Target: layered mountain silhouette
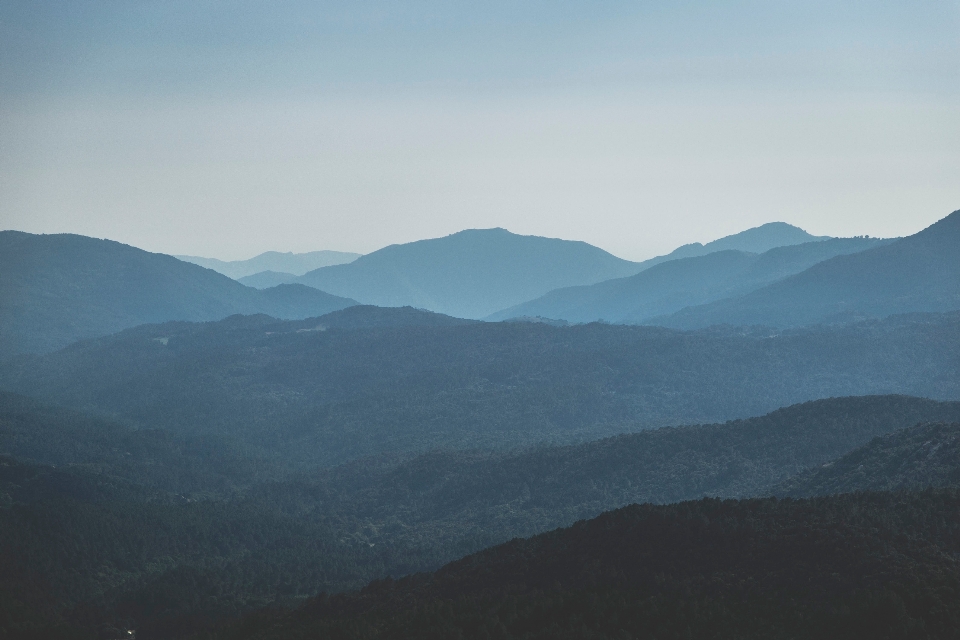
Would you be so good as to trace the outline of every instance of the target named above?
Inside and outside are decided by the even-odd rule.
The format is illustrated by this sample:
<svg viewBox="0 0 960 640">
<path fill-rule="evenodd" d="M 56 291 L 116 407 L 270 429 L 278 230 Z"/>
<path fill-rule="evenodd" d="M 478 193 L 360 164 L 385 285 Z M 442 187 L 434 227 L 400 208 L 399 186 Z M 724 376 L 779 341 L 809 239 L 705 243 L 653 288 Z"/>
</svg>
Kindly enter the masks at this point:
<svg viewBox="0 0 960 640">
<path fill-rule="evenodd" d="M 267 270 L 243 277 L 237 278 L 238 281 L 247 286 L 259 289 L 263 289 L 283 284 L 289 284 L 297 281 L 298 276 L 291 273 Z"/>
<path fill-rule="evenodd" d="M 916 425 L 890 434 L 880 436 L 834 461 L 829 462 L 787 480 L 773 490 L 776 495 L 798 497 L 869 491 L 920 489 L 931 487 L 960 487 L 960 423 L 941 422 Z"/>
<path fill-rule="evenodd" d="M 765 413 L 782 406 L 824 397 L 892 393 L 944 399 L 957 398 L 960 381 L 956 365 L 960 340 L 960 313 L 807 328 L 784 333 L 717 329 L 683 332 L 659 327 L 597 324 L 557 327 L 544 324 L 471 322 L 412 309 L 362 306 L 304 320 L 280 321 L 263 315 L 231 317 L 218 322 L 145 325 L 48 354 L 18 359 L 0 367 L 0 388 L 107 415 L 142 428 L 162 429 L 184 435 L 228 436 L 295 469 L 328 466 L 369 455 L 417 452 L 440 448 L 502 448 L 579 442 L 660 426 L 716 422 Z"/>
<path fill-rule="evenodd" d="M 106 335 L 140 324 L 173 320 L 209 321 L 240 313 L 266 313 L 276 317 L 294 319 L 320 315 L 356 304 L 351 300 L 335 296 L 298 284 L 289 284 L 261 291 L 243 285 L 214 271 L 161 254 L 150 253 L 121 243 L 69 234 L 37 235 L 13 231 L 0 232 L 0 355 L 50 351 L 82 339 Z"/>
<path fill-rule="evenodd" d="M 512 234 L 504 229 L 466 230 L 446 237 L 390 246 L 362 257 L 349 264 L 322 268 L 306 274 L 296 281 L 339 295 L 382 306 L 412 306 L 465 318 L 483 318 L 503 309 L 531 300 L 558 288 L 593 284 L 638 273 L 665 261 L 729 250 L 761 252 L 777 246 L 799 244 L 820 239 L 786 223 L 771 223 L 702 245 L 698 243 L 682 246 L 670 254 L 637 263 L 623 260 L 587 243 Z M 256 284 L 277 281 L 265 277 Z"/>
<path fill-rule="evenodd" d="M 771 222 L 703 244 L 693 243 L 683 245 L 670 253 L 641 262 L 644 267 L 648 268 L 665 261 L 706 255 L 713 252 L 731 250 L 753 253 L 762 253 L 777 247 L 789 246 L 830 239 L 830 236 L 815 236 L 798 227 L 782 222 Z"/>
<path fill-rule="evenodd" d="M 587 243 L 513 234 L 504 229 L 467 230 L 445 237 L 389 246 L 364 256 L 349 264 L 320 268 L 299 278 L 298 282 L 369 304 L 384 306 L 412 306 L 464 318 L 481 318 L 497 310 L 538 296 L 554 288 L 576 284 L 589 284 L 634 273 L 640 268 L 636 263 L 621 259 Z"/>
<path fill-rule="evenodd" d="M 173 256 L 179 259 L 212 269 L 234 279 L 238 279 L 267 271 L 292 274 L 295 278 L 317 268 L 333 265 L 349 263 L 361 255 L 356 253 L 323 250 L 303 253 L 269 251 L 246 260 L 226 261 L 210 258 L 182 255 Z"/>
<path fill-rule="evenodd" d="M 956 211 L 917 234 L 855 254 L 836 257 L 817 264 L 802 272 L 744 295 L 682 310 L 670 316 L 656 319 L 656 323 L 679 328 L 693 328 L 719 324 L 790 327 L 896 314 L 960 309 L 960 211 Z"/>
<path fill-rule="evenodd" d="M 672 259 L 653 266 L 633 276 L 605 281 L 594 285 L 557 289 L 539 298 L 490 315 L 487 320 L 502 320 L 520 316 L 544 317 L 576 322 L 602 321 L 636 323 L 658 316 L 675 312 L 687 307 L 751 291 L 835 256 L 859 252 L 891 241 L 861 238 L 841 239 L 837 238 L 774 248 L 760 254 L 731 249 L 724 249 L 696 257 Z M 718 240 L 710 245 L 747 244 L 742 242 L 725 242 L 736 238 Z M 749 234 L 762 228 L 743 232 Z"/>
</svg>

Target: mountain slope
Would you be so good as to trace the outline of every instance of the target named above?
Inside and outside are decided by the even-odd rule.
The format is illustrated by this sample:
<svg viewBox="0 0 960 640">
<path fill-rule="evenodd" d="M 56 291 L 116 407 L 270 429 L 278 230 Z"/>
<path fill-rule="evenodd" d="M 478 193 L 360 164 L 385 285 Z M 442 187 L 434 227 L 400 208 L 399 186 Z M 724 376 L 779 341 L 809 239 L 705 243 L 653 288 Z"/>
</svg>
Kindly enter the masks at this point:
<svg viewBox="0 0 960 640">
<path fill-rule="evenodd" d="M 51 351 L 81 339 L 102 336 L 139 324 L 172 320 L 215 321 L 235 313 L 265 313 L 286 318 L 317 316 L 356 303 L 301 285 L 287 285 L 263 291 L 252 289 L 213 271 L 161 254 L 154 254 L 115 242 L 68 234 L 36 235 L 4 230 L 0 235 L 0 356 L 18 353 Z"/>
<path fill-rule="evenodd" d="M 634 505 L 549 533 L 495 547 L 450 564 L 432 573 L 374 582 L 359 592 L 335 596 L 321 595 L 292 612 L 264 612 L 237 625 L 226 636 L 236 640 L 294 638 L 382 639 L 461 638 L 466 640 L 539 638 L 611 640 L 625 638 L 861 639 L 955 638 L 960 612 L 960 496 L 955 491 L 910 494 L 865 494 L 808 500 L 761 499 L 738 501 L 705 500 L 664 506 Z"/>
<path fill-rule="evenodd" d="M 186 434 L 226 434 L 298 468 L 332 465 L 363 456 L 389 452 L 417 452 L 439 447 L 494 448 L 583 441 L 659 426 L 714 422 L 767 413 L 779 407 L 824 397 L 898 393 L 942 399 L 960 399 L 960 313 L 895 319 L 838 327 L 820 327 L 781 333 L 706 330 L 686 333 L 657 327 L 591 324 L 561 328 L 543 324 L 467 322 L 411 309 L 355 307 L 320 318 L 285 323 L 262 316 L 233 317 L 217 323 L 148 325 L 0 367 L 0 387 L 84 410 L 96 410 L 142 428 L 158 428 Z"/>
<path fill-rule="evenodd" d="M 635 273 L 639 266 L 585 243 L 513 234 L 503 229 L 465 230 L 446 237 L 390 246 L 359 258 L 350 264 L 326 267 L 308 273 L 297 281 L 325 291 L 381 306 L 412 306 L 463 318 L 480 318 L 498 310 L 538 296 L 552 289 L 577 284 L 587 284 Z"/>
<path fill-rule="evenodd" d="M 358 258 L 361 254 L 324 250 L 304 253 L 298 253 L 269 251 L 246 260 L 226 261 L 210 258 L 180 255 L 174 257 L 216 271 L 234 279 L 238 279 L 265 271 L 288 273 L 298 276 L 321 267 L 348 263 Z"/>
<path fill-rule="evenodd" d="M 435 451 L 397 462 L 396 456 L 370 458 L 257 489 L 256 495 L 290 513 L 308 513 L 320 505 L 340 522 L 355 522 L 368 542 L 380 545 L 428 546 L 432 557 L 444 561 L 520 536 L 531 535 L 633 503 L 666 503 L 705 497 L 747 497 L 768 495 L 772 486 L 804 469 L 818 466 L 863 444 L 875 436 L 891 433 L 920 421 L 960 419 L 960 402 L 944 403 L 903 396 L 874 396 L 821 400 L 788 407 L 760 417 L 719 424 L 661 428 L 573 445 L 535 448 L 518 452 L 462 451 Z"/>
<path fill-rule="evenodd" d="M 259 289 L 263 289 L 276 286 L 282 284 L 289 284 L 297 281 L 298 276 L 290 273 L 266 270 L 236 279 L 243 285 Z"/>
<path fill-rule="evenodd" d="M 680 258 L 661 263 L 632 276 L 603 282 L 592 285 L 554 290 L 539 298 L 491 315 L 487 320 L 501 320 L 519 316 L 529 316 L 561 319 L 573 322 L 589 322 L 603 319 L 612 322 L 641 322 L 649 318 L 675 312 L 685 307 L 743 293 L 803 270 L 817 263 L 835 256 L 858 252 L 890 241 L 862 238 L 824 240 L 775 248 L 760 254 L 731 250 L 719 250 L 700 257 Z"/>
<path fill-rule="evenodd" d="M 692 243 L 679 247 L 669 254 L 657 258 L 670 260 L 674 259 L 699 256 L 718 251 L 734 250 L 752 253 L 763 253 L 777 247 L 790 246 L 831 239 L 829 236 L 814 236 L 795 226 L 781 222 L 771 222 L 703 244 L 699 243 Z"/>
<path fill-rule="evenodd" d="M 837 460 L 829 462 L 784 482 L 773 490 L 776 495 L 795 497 L 864 491 L 919 489 L 930 487 L 960 487 L 960 422 L 920 424 L 888 435 L 880 436 Z"/>
<path fill-rule="evenodd" d="M 684 328 L 691 328 L 722 324 L 788 327 L 823 322 L 915 312 L 960 310 L 960 210 L 945 218 L 916 234 L 860 253 L 832 258 L 797 274 L 746 295 L 683 310 L 671 316 L 656 319 L 656 324 Z"/>
</svg>

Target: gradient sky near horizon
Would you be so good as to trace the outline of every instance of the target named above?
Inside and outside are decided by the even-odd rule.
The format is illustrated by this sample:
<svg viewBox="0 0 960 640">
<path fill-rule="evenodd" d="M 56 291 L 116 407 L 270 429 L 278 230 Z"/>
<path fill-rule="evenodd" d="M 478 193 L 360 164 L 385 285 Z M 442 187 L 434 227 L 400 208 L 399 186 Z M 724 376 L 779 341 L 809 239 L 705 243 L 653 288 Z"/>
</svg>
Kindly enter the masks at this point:
<svg viewBox="0 0 960 640">
<path fill-rule="evenodd" d="M 705 241 L 778 219 L 820 235 L 907 236 L 960 208 L 960 1 L 708 2 L 530 2 L 234 0 L 0 0 L 0 227 L 39 233 L 70 232 L 113 239 L 154 251 L 236 259 L 267 251 L 338 250 L 368 252 L 392 243 L 445 235 L 466 228 L 503 227 L 518 233 L 584 240 L 628 259 L 643 259 L 692 241 Z"/>
</svg>

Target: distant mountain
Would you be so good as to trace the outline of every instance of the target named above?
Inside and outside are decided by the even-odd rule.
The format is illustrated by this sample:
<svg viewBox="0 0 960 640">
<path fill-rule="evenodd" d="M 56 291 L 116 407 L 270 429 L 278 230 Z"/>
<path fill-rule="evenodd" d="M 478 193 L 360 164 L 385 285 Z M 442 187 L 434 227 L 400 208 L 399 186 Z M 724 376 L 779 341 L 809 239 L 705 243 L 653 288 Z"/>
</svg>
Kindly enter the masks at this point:
<svg viewBox="0 0 960 640">
<path fill-rule="evenodd" d="M 139 324 L 175 320 L 208 321 L 239 313 L 264 313 L 283 318 L 301 318 L 319 315 L 357 303 L 301 285 L 289 285 L 261 291 L 246 286 L 213 271 L 161 254 L 155 254 L 115 242 L 68 234 L 38 235 L 4 230 L 0 235 L 0 357 L 18 353 L 51 351 L 81 339 L 102 336 Z"/>
<path fill-rule="evenodd" d="M 669 260 L 700 256 L 719 251 L 733 250 L 751 253 L 763 253 L 777 247 L 789 246 L 831 239 L 830 236 L 814 236 L 795 226 L 782 222 L 771 222 L 703 244 L 693 243 L 681 246 L 670 253 L 641 263 L 646 265 L 653 261 L 657 263 Z"/>
<path fill-rule="evenodd" d="M 0 368 L 0 388 L 107 415 L 138 428 L 163 429 L 177 434 L 230 436 L 264 457 L 281 457 L 289 468 L 308 469 L 381 453 L 420 452 L 436 448 L 496 448 L 580 442 L 660 426 L 712 422 L 763 414 L 787 405 L 826 397 L 898 393 L 947 400 L 960 398 L 960 313 L 924 316 L 782 332 L 717 329 L 683 332 L 657 327 L 591 324 L 557 328 L 544 323 L 498 323 L 468 322 L 412 309 L 359 307 L 316 318 L 284 322 L 264 316 L 235 316 L 216 323 L 170 323 L 141 326 L 53 353 L 15 360 Z"/>
<path fill-rule="evenodd" d="M 791 327 L 822 322 L 831 322 L 915 312 L 946 311 L 960 308 L 960 211 L 956 211 L 933 225 L 912 236 L 858 253 L 836 257 L 817 264 L 802 272 L 745 295 L 685 309 L 670 316 L 656 319 L 655 323 L 678 328 L 694 328 L 719 324 Z"/>
<path fill-rule="evenodd" d="M 519 316 L 536 316 L 576 322 L 605 321 L 634 323 L 678 311 L 682 308 L 748 292 L 803 270 L 817 263 L 835 256 L 858 252 L 890 242 L 886 240 L 859 238 L 841 239 L 837 238 L 775 248 L 759 254 L 729 249 L 720 250 L 699 257 L 679 258 L 655 265 L 633 276 L 610 280 L 592 285 L 554 290 L 539 298 L 493 314 L 487 320 L 501 320 Z"/>
<path fill-rule="evenodd" d="M 773 490 L 776 495 L 797 497 L 866 491 L 921 489 L 928 487 L 960 487 L 960 422 L 921 424 L 890 434 L 880 436 L 835 461 L 831 461 L 785 481 Z"/>
<path fill-rule="evenodd" d="M 802 230 L 783 223 L 771 223 L 702 245 L 686 245 L 668 255 L 637 263 L 620 259 L 586 243 L 512 234 L 504 229 L 466 230 L 446 237 L 390 246 L 362 257 L 349 264 L 322 268 L 304 275 L 296 281 L 336 294 L 381 306 L 413 306 L 463 318 L 480 318 L 538 297 L 558 288 L 587 285 L 635 274 L 664 261 L 723 250 L 764 251 L 774 247 L 818 240 Z"/>
<path fill-rule="evenodd" d="M 382 306 L 412 306 L 463 318 L 480 318 L 498 310 L 538 296 L 554 288 L 578 284 L 589 284 L 634 273 L 640 268 L 636 263 L 623 260 L 586 243 L 512 234 L 504 229 L 465 230 L 446 237 L 390 246 L 363 256 L 350 264 L 326 267 L 308 273 L 297 281 L 339 295 L 352 297 L 364 303 Z"/>
<path fill-rule="evenodd" d="M 459 560 L 432 572 L 373 582 L 359 592 L 316 596 L 294 611 L 271 610 L 250 617 L 221 635 L 236 639 L 336 638 L 340 640 L 440 638 L 571 639 L 612 640 L 626 638 L 736 638 L 746 640 L 826 640 L 916 638 L 939 640 L 955 639 L 960 608 L 960 493 L 942 490 L 909 494 L 859 494 L 809 500 L 705 500 L 668 505 L 634 505 L 528 539 L 517 539 Z"/>
<path fill-rule="evenodd" d="M 263 289 L 283 284 L 289 284 L 297 281 L 298 276 L 291 273 L 272 271 L 267 270 L 236 279 L 243 284 L 258 289 Z"/>
<path fill-rule="evenodd" d="M 299 276 L 317 268 L 348 263 L 358 258 L 362 254 L 323 250 L 304 253 L 280 252 L 270 251 L 246 260 L 226 261 L 210 258 L 181 255 L 174 256 L 178 259 L 212 269 L 234 279 L 238 279 L 266 271 L 288 273 Z"/>
</svg>

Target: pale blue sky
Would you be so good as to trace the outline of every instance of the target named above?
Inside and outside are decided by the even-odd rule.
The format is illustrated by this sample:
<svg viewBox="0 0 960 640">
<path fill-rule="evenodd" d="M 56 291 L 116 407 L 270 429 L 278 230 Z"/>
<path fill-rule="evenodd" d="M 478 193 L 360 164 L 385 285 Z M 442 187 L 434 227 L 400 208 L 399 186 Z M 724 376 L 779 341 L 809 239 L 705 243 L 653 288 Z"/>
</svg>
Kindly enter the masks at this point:
<svg viewBox="0 0 960 640">
<path fill-rule="evenodd" d="M 341 249 L 367 252 L 390 243 L 444 235 L 464 228 L 502 226 L 516 232 L 586 240 L 627 258 L 644 258 L 689 241 L 705 241 L 774 219 L 792 222 L 818 234 L 909 234 L 960 207 L 960 2 L 485 2 L 236 2 L 136 0 L 0 1 L 0 226 L 36 232 L 67 231 L 112 238 L 156 251 L 237 258 L 269 250 Z"/>
</svg>

